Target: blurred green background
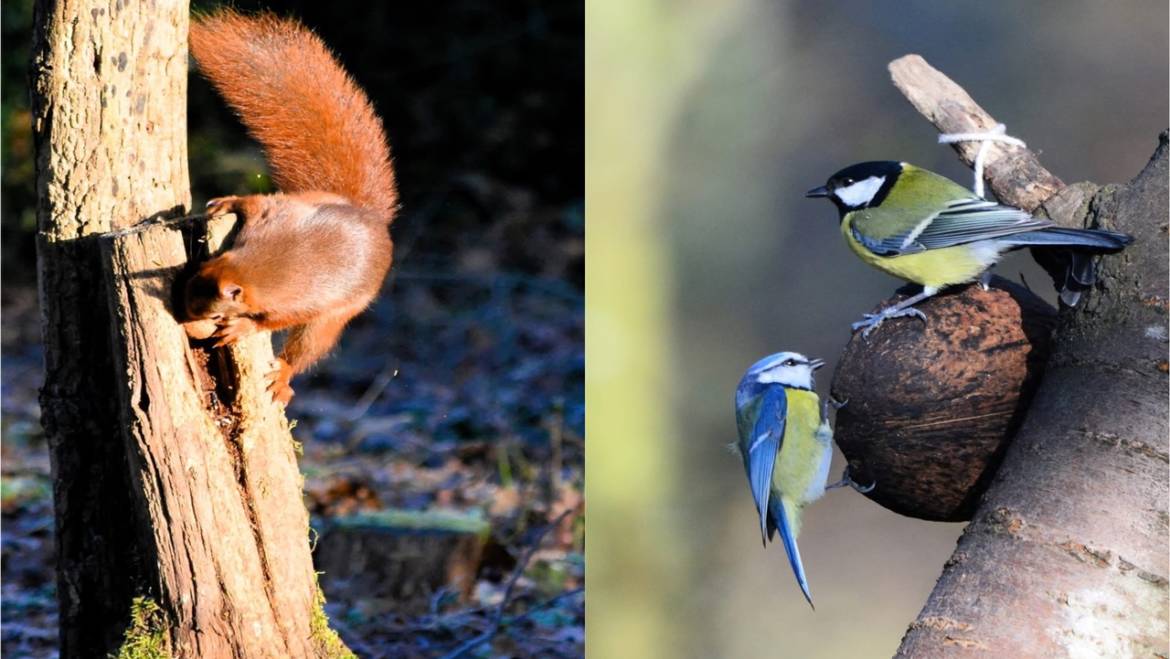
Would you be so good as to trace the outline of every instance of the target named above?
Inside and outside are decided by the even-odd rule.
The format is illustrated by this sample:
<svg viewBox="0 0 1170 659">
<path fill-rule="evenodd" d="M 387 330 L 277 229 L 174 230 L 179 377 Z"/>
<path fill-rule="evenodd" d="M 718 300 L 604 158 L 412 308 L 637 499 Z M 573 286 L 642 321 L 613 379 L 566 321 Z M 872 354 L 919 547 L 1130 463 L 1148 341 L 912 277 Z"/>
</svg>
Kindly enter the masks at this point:
<svg viewBox="0 0 1170 659">
<path fill-rule="evenodd" d="M 900 518 L 851 491 L 834 491 L 808 509 L 800 542 L 817 610 L 803 602 L 780 545 L 762 549 L 742 465 L 724 446 L 734 440 L 733 391 L 744 369 L 760 355 L 791 349 L 829 360 L 818 387 L 826 393 L 832 368 L 849 335 L 849 324 L 900 285 L 859 262 L 840 241 L 835 210 L 802 195 L 842 166 L 863 160 L 900 158 L 970 184 L 971 175 L 889 82 L 887 62 L 914 51 L 962 85 L 1064 181 L 1124 182 L 1143 167 L 1168 119 L 1167 4 L 1164 0 L 1106 3 L 1088 0 L 1029 2 L 834 2 L 590 0 L 586 11 L 587 385 L 590 530 L 587 578 L 588 653 L 597 657 L 890 657 L 933 585 L 963 526 Z M 1013 279 L 1028 261 L 1024 256 L 1001 264 L 998 272 Z"/>
</svg>

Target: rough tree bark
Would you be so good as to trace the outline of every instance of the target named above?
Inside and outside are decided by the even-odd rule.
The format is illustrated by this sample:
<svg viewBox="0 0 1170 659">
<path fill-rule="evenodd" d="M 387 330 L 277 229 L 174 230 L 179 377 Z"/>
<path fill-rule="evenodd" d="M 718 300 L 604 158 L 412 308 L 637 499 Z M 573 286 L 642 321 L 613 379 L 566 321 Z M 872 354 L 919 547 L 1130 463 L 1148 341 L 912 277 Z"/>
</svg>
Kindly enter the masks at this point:
<svg viewBox="0 0 1170 659">
<path fill-rule="evenodd" d="M 1122 254 L 1102 259 L 1100 285 L 1077 309 L 1062 316 L 1045 376 L 1020 429 L 923 610 L 908 631 L 897 654 L 901 657 L 980 656 L 1167 656 L 1168 450 L 1167 310 L 1167 133 L 1162 134 L 1153 158 L 1131 183 L 1120 185 L 1065 187 L 1027 150 L 996 145 L 985 163 L 991 189 L 1000 199 L 1033 211 L 1042 206 L 1057 222 L 1072 226 L 1098 225 L 1132 234 L 1136 242 Z M 990 128 L 995 122 L 964 91 L 915 55 L 891 63 L 894 81 L 920 112 L 945 132 L 969 132 Z M 955 148 L 969 165 L 976 149 L 960 144 Z"/>
<path fill-rule="evenodd" d="M 324 622 L 310 554 L 308 524 L 292 442 L 283 414 L 266 397 L 261 377 L 272 354 L 267 336 L 258 336 L 225 351 L 190 342 L 171 312 L 171 290 L 195 246 L 182 230 L 190 221 L 177 220 L 190 204 L 186 150 L 187 2 L 174 1 L 135 6 L 120 1 L 37 2 L 32 78 L 38 177 L 38 262 L 46 367 L 41 409 L 53 463 L 62 657 L 105 657 L 119 649 L 133 616 L 171 657 L 299 657 L 348 654 Z"/>
</svg>

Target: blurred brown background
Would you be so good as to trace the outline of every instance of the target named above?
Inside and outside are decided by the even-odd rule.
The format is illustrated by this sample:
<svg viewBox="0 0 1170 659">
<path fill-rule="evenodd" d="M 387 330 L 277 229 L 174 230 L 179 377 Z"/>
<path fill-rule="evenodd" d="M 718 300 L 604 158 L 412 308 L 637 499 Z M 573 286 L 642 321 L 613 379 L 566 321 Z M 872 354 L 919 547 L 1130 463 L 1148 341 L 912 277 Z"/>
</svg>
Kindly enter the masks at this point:
<svg viewBox="0 0 1170 659">
<path fill-rule="evenodd" d="M 1167 6 L 1165 2 L 842 2 L 697 0 L 667 7 L 645 2 L 601 0 L 589 3 L 587 18 L 587 389 L 590 428 L 588 496 L 591 506 L 587 625 L 590 651 L 600 657 L 634 646 L 641 656 L 750 657 L 890 657 L 952 550 L 962 526 L 900 518 L 851 491 L 833 491 L 807 510 L 800 544 L 817 610 L 804 603 L 780 545 L 763 550 L 741 462 L 723 447 L 735 439 L 733 391 L 745 368 L 764 354 L 790 349 L 829 360 L 817 388 L 824 394 L 851 323 L 901 284 L 856 260 L 839 237 L 836 212 L 830 204 L 802 197 L 840 167 L 873 158 L 906 160 L 971 185 L 971 175 L 889 82 L 886 64 L 913 51 L 954 79 L 1065 181 L 1124 182 L 1143 167 L 1167 121 Z M 1012 279 L 1031 264 L 1024 255 L 1000 265 L 998 272 Z M 1037 274 L 1027 280 L 1051 299 L 1047 281 Z M 830 476 L 841 474 L 838 455 Z"/>
</svg>

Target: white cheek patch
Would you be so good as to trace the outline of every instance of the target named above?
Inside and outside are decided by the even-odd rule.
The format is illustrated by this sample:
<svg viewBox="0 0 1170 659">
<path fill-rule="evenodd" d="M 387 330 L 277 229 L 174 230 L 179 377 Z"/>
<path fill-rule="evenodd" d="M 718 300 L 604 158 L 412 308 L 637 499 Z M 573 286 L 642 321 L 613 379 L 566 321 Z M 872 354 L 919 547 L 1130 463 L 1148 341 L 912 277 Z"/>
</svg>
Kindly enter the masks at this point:
<svg viewBox="0 0 1170 659">
<path fill-rule="evenodd" d="M 792 377 L 788 368 L 775 368 L 761 373 L 757 376 L 757 382 L 761 384 L 788 384 Z"/>
<path fill-rule="evenodd" d="M 882 187 L 886 177 L 872 176 L 847 186 L 835 189 L 833 193 L 844 205 L 851 207 L 858 207 L 868 204 Z"/>
<path fill-rule="evenodd" d="M 774 384 L 807 389 L 811 389 L 811 370 L 807 367 L 781 367 L 766 371 L 757 376 L 757 382 L 761 384 Z"/>
</svg>

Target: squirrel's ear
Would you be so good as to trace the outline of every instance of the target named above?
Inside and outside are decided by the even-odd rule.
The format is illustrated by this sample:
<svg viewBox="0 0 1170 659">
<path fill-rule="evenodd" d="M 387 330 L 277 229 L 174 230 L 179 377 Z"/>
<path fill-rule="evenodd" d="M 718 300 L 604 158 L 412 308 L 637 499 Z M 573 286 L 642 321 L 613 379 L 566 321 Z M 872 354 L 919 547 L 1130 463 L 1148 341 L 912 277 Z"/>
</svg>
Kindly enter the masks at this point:
<svg viewBox="0 0 1170 659">
<path fill-rule="evenodd" d="M 225 280 L 220 282 L 220 299 L 236 301 L 242 292 L 242 287 L 239 285 Z"/>
</svg>

